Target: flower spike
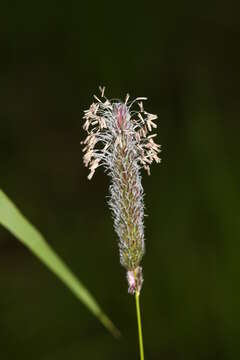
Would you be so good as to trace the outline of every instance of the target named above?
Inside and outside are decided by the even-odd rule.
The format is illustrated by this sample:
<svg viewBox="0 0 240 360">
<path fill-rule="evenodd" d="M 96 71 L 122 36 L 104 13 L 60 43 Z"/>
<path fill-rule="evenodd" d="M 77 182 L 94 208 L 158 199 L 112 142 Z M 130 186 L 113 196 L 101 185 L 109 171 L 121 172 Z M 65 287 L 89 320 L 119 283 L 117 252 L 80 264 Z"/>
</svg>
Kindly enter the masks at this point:
<svg viewBox="0 0 240 360">
<path fill-rule="evenodd" d="M 114 227 L 119 239 L 120 261 L 127 271 L 127 277 L 130 294 L 140 293 L 143 281 L 142 270 L 140 264 L 145 250 L 144 239 L 144 228 L 143 221 L 144 213 L 143 192 L 140 171 L 143 167 L 150 175 L 150 166 L 153 161 L 160 163 L 159 153 L 160 151 L 160 145 L 156 144 L 153 139 L 157 134 L 148 135 L 150 132 L 157 127 L 156 122 L 157 116 L 144 111 L 143 102 L 147 98 L 139 97 L 129 103 L 129 94 L 127 94 L 125 101 L 115 100 L 108 100 L 104 95 L 105 87 L 99 87 L 101 99 L 94 95 L 95 100 L 88 110 L 84 111 L 84 123 L 83 127 L 87 132 L 86 140 L 82 141 L 84 156 L 84 165 L 90 169 L 88 180 L 92 178 L 97 168 L 102 165 L 111 179 L 109 204 L 114 220 Z M 133 105 L 137 103 L 139 110 L 132 110 Z"/>
</svg>

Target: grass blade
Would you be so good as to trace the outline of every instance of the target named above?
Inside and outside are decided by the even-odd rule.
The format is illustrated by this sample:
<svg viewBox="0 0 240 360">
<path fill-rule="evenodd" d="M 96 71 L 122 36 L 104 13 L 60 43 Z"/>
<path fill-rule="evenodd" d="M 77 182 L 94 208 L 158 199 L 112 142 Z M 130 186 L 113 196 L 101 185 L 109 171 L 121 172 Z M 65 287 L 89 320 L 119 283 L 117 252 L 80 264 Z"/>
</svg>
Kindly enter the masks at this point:
<svg viewBox="0 0 240 360">
<path fill-rule="evenodd" d="M 71 271 L 67 266 L 49 245 L 41 234 L 21 213 L 9 198 L 5 194 L 4 192 L 0 190 L 0 224 L 6 228 L 10 232 L 49 268 L 77 297 L 100 321 L 115 337 L 119 337 L 119 332 L 109 318 L 107 317 L 98 304 L 86 288 Z"/>
</svg>

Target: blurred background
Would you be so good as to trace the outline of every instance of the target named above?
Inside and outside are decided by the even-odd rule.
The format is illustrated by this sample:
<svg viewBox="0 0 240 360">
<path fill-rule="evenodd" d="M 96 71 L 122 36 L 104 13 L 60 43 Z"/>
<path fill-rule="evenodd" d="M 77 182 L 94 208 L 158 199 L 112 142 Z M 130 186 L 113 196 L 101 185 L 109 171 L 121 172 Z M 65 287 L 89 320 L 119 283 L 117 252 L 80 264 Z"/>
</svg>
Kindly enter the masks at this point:
<svg viewBox="0 0 240 360">
<path fill-rule="evenodd" d="M 86 285 L 123 333 L 120 341 L 114 340 L 81 303 L 65 288 L 63 284 L 8 232 L 0 227 L 0 356 L 2 360 L 27 359 L 43 360 L 80 359 L 138 359 L 138 345 L 134 298 L 128 295 L 124 269 L 120 267 L 117 244 L 109 209 L 106 204 L 109 180 L 99 168 L 91 182 L 87 180 L 88 170 L 83 167 L 80 141 L 84 135 L 81 127 L 83 110 L 88 108 L 99 85 L 106 85 L 106 95 L 110 98 L 124 98 L 128 91 L 132 97 L 147 95 L 146 110 L 159 115 L 158 142 L 162 144 L 162 165 L 152 165 L 152 177 L 143 174 L 146 209 L 146 253 L 143 263 L 145 280 L 141 299 L 146 359 L 184 360 L 189 359 L 237 359 L 240 355 L 239 343 L 240 333 L 240 253 L 239 240 L 240 230 L 239 103 L 240 63 L 239 40 L 239 10 L 230 3 L 174 1 L 169 2 L 51 1 L 23 1 L 1 2 L 0 21 L 1 74 L 0 97 L 0 186 L 45 236 L 50 244 Z"/>
</svg>

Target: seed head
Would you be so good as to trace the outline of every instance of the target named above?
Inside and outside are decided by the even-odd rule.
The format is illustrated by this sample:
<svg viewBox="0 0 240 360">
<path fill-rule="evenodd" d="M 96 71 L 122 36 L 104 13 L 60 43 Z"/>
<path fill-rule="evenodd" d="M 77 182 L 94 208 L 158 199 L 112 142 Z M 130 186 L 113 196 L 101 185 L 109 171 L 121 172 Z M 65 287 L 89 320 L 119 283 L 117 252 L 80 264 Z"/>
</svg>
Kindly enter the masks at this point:
<svg viewBox="0 0 240 360">
<path fill-rule="evenodd" d="M 109 205 L 114 219 L 114 227 L 119 239 L 120 261 L 127 271 L 127 277 L 130 293 L 140 292 L 143 280 L 142 273 L 142 268 L 139 266 L 145 250 L 144 243 L 144 230 L 143 219 L 144 215 L 143 192 L 141 181 L 140 169 L 143 168 L 150 174 L 150 165 L 153 161 L 160 162 L 159 154 L 160 150 L 160 145 L 156 144 L 153 139 L 157 134 L 149 135 L 150 132 L 158 126 L 154 123 L 158 116 L 145 112 L 142 101 L 147 99 L 140 97 L 130 102 L 128 94 L 124 102 L 117 100 L 108 100 L 104 95 L 105 88 L 100 87 L 101 99 L 94 95 L 95 100 L 92 104 L 89 109 L 84 112 L 84 123 L 83 127 L 88 133 L 87 138 L 83 141 L 84 163 L 90 170 L 88 177 L 89 181 L 94 174 L 96 168 L 102 165 L 105 169 L 111 180 Z M 137 110 L 131 110 L 135 104 L 139 105 Z"/>
</svg>

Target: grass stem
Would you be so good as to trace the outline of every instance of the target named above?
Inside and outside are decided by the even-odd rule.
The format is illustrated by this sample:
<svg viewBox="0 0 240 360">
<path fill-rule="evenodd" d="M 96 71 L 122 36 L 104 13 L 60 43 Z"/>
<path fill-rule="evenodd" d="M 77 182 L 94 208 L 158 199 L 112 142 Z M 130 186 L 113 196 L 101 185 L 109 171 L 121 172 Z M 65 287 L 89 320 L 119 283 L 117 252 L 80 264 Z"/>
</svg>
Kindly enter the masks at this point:
<svg viewBox="0 0 240 360">
<path fill-rule="evenodd" d="M 138 328 L 139 344 L 140 356 L 140 360 L 144 360 L 144 351 L 143 342 L 142 327 L 141 320 L 140 305 L 139 296 L 140 296 L 139 292 L 137 292 L 135 293 L 136 307 L 137 318 Z"/>
</svg>

